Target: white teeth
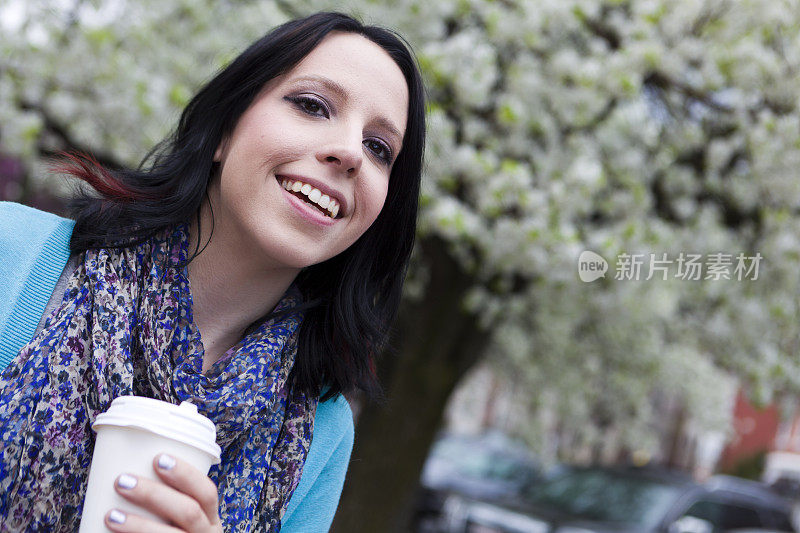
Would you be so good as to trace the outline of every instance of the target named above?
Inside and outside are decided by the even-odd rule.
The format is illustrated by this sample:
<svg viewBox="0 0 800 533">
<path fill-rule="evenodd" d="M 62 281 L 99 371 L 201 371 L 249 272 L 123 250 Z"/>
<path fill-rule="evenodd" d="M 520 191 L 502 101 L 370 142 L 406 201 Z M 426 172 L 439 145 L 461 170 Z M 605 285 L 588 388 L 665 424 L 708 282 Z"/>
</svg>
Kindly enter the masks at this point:
<svg viewBox="0 0 800 533">
<path fill-rule="evenodd" d="M 331 218 L 335 218 L 338 214 L 340 207 L 337 201 L 329 196 L 322 193 L 319 189 L 315 188 L 308 184 L 305 184 L 300 181 L 284 180 L 280 183 L 286 191 L 300 192 L 306 196 L 310 201 L 320 206 L 323 210 L 327 211 Z"/>
</svg>

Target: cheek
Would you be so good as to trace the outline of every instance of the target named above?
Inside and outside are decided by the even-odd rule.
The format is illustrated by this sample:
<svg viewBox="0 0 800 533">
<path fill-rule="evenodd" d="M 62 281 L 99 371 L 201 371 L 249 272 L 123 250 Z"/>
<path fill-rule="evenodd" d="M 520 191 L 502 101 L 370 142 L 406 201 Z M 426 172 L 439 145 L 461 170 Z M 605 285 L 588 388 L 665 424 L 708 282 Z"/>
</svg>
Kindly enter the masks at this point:
<svg viewBox="0 0 800 533">
<path fill-rule="evenodd" d="M 365 206 L 365 217 L 370 225 L 378 217 L 386 201 L 388 189 L 388 179 L 382 178 L 379 180 L 375 180 L 359 189 L 360 196 L 357 200 Z"/>
<path fill-rule="evenodd" d="M 269 120 L 263 117 L 253 117 L 242 125 L 235 143 L 232 147 L 231 156 L 238 155 L 238 165 L 252 166 L 254 165 L 265 166 L 270 169 L 281 162 L 294 157 L 302 152 L 304 145 L 308 143 L 302 132 L 276 114 L 275 118 Z"/>
<path fill-rule="evenodd" d="M 277 131 L 272 130 L 267 132 L 263 132 L 258 138 L 250 147 L 248 156 L 251 160 L 267 167 L 271 170 L 275 165 L 296 157 L 300 153 L 301 149 L 299 142 L 290 135 L 285 135 L 281 134 Z"/>
<path fill-rule="evenodd" d="M 224 187 L 256 193 L 258 191 L 252 189 L 259 186 L 266 179 L 273 179 L 272 175 L 281 165 L 294 160 L 298 157 L 299 149 L 291 138 L 271 139 L 266 133 L 259 137 L 232 147 L 223 162 L 222 173 L 222 181 Z"/>
</svg>

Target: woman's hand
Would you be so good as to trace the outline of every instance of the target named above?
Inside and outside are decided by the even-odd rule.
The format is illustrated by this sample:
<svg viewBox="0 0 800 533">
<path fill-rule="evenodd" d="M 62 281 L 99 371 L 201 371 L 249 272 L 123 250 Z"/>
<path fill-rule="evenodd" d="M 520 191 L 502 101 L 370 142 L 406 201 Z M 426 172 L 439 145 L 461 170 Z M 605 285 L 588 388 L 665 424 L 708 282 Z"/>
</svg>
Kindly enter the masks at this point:
<svg viewBox="0 0 800 533">
<path fill-rule="evenodd" d="M 192 533 L 218 533 L 223 531 L 218 511 L 218 498 L 216 486 L 207 476 L 188 463 L 165 454 L 161 454 L 154 459 L 153 466 L 163 483 L 132 475 L 124 474 L 118 477 L 114 487 L 117 492 L 129 501 L 164 519 L 169 524 L 158 524 L 147 518 L 115 509 L 105 515 L 105 525 L 114 532 L 173 533 L 183 532 Z"/>
</svg>

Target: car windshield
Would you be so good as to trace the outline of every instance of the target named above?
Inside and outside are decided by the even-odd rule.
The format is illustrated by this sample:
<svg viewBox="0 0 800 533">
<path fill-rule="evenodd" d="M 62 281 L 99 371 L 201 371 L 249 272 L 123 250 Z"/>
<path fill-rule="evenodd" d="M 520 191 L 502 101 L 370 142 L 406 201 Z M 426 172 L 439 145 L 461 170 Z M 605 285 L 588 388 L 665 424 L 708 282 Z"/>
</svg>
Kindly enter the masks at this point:
<svg viewBox="0 0 800 533">
<path fill-rule="evenodd" d="M 588 471 L 574 471 L 542 483 L 533 488 L 530 494 L 530 501 L 534 504 L 561 512 L 573 518 L 623 523 L 632 525 L 655 526 L 680 494 L 680 489 L 672 485 L 645 478 L 605 471 L 590 470 Z"/>
<path fill-rule="evenodd" d="M 432 450 L 432 457 L 436 460 L 447 464 L 460 475 L 471 478 L 482 479 L 511 480 L 522 478 L 527 474 L 533 472 L 535 468 L 531 460 L 521 457 L 521 452 L 515 454 L 506 449 L 500 450 L 495 449 L 484 442 L 455 438 L 446 438 L 438 442 Z"/>
</svg>

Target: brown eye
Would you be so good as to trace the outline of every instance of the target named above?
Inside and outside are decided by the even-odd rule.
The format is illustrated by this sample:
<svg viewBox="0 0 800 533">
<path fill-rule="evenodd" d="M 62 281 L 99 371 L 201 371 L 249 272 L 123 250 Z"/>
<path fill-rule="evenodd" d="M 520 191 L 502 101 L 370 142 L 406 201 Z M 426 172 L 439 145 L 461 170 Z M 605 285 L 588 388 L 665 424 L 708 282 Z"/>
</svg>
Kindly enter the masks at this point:
<svg viewBox="0 0 800 533">
<path fill-rule="evenodd" d="M 314 116 L 329 118 L 330 114 L 325 104 L 321 100 L 307 96 L 294 96 L 286 98 L 295 105 L 299 109 L 305 113 Z"/>
<path fill-rule="evenodd" d="M 310 100 L 306 100 L 308 101 L 303 102 L 304 109 L 309 112 L 314 114 L 318 114 L 321 109 L 322 109 L 320 105 L 316 102 Z"/>
<path fill-rule="evenodd" d="M 368 139 L 363 142 L 364 146 L 374 154 L 386 164 L 390 164 L 392 160 L 392 152 L 389 146 L 383 142 L 375 139 Z"/>
</svg>

